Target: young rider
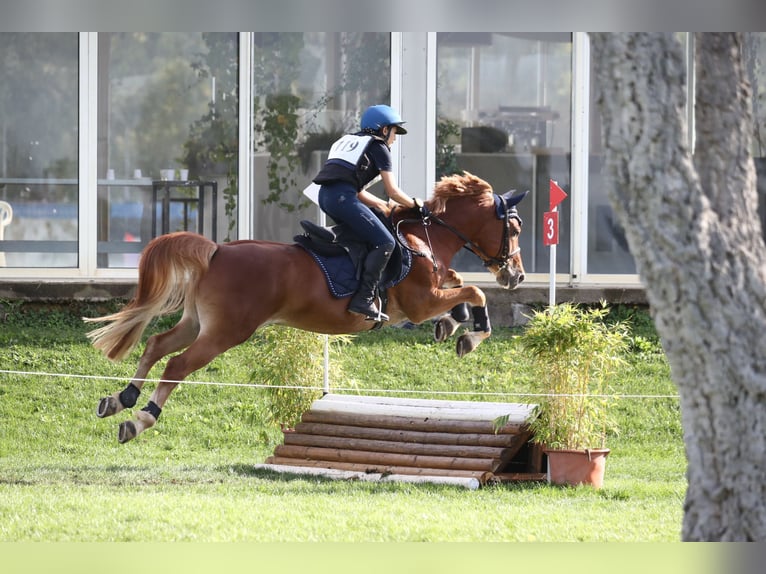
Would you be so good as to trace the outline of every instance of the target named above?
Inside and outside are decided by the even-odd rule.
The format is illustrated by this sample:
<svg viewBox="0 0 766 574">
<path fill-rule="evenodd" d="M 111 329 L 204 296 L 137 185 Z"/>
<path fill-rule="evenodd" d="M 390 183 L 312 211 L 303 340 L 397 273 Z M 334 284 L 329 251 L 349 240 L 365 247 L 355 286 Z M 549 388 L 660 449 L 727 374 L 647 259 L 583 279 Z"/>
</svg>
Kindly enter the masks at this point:
<svg viewBox="0 0 766 574">
<path fill-rule="evenodd" d="M 313 181 L 321 186 L 318 197 L 320 208 L 337 222 L 346 224 L 361 238 L 369 244 L 370 250 L 365 260 L 359 288 L 350 301 L 348 310 L 376 321 L 388 321 L 388 317 L 376 307 L 376 293 L 382 274 L 395 246 L 395 241 L 392 235 L 369 208 L 373 207 L 389 214 L 389 204 L 363 189 L 380 174 L 387 197 L 406 208 L 422 208 L 422 201 L 411 198 L 397 186 L 392 171 L 391 147 L 397 134 L 406 134 L 407 130 L 403 126 L 404 122 L 396 111 L 387 105 L 373 105 L 363 112 L 359 133 L 344 135 L 332 145 L 328 159 Z"/>
</svg>

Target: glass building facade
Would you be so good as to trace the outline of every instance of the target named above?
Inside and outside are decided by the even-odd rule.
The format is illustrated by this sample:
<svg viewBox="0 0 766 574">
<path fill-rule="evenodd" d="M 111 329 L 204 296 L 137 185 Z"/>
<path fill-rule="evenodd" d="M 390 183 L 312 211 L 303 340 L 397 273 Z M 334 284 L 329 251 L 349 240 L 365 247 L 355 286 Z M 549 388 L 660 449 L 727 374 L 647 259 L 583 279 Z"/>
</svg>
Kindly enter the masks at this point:
<svg viewBox="0 0 766 574">
<path fill-rule="evenodd" d="M 559 241 L 555 265 L 558 280 L 573 285 L 641 285 L 623 233 L 612 215 L 601 174 L 603 153 L 588 38 L 585 33 L 370 33 L 348 32 L 214 33 L 0 33 L 0 276 L 8 280 L 135 279 L 139 252 L 154 235 L 181 229 L 196 231 L 220 241 L 250 238 L 291 242 L 302 218 L 318 219 L 318 209 L 301 194 L 322 163 L 331 143 L 342 133 L 355 130 L 362 110 L 373 103 L 389 103 L 400 110 L 410 131 L 394 145 L 395 170 L 404 191 L 425 199 L 438 177 L 465 169 L 489 181 L 497 192 L 529 189 L 530 197 L 519 206 L 525 225 L 521 246 L 529 283 L 546 283 L 551 266 L 549 249 L 542 244 L 542 216 L 548 209 L 548 181 L 555 180 L 570 196 L 561 206 Z M 766 33 L 747 34 L 746 64 L 753 90 L 753 149 L 761 195 L 766 189 L 766 158 L 761 127 L 766 126 Z M 470 281 L 491 280 L 480 263 L 467 253 L 458 255 L 452 264 Z M 689 67 L 687 90 L 693 91 L 693 37 L 678 33 Z M 688 138 L 693 138 L 694 112 L 690 104 Z"/>
</svg>

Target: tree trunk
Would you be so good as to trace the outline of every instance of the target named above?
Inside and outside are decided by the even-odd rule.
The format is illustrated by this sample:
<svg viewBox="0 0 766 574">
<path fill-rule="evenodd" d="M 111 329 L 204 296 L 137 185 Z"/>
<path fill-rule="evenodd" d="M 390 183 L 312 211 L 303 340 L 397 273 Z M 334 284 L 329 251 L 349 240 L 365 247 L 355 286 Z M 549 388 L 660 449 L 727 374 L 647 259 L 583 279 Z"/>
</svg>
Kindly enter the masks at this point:
<svg viewBox="0 0 766 574">
<path fill-rule="evenodd" d="M 766 300 L 766 255 L 757 208 L 755 171 L 749 153 L 751 127 L 750 96 L 742 60 L 741 34 L 698 34 L 697 41 L 696 149 L 693 159 L 686 143 L 685 68 L 682 47 L 672 34 L 591 34 L 592 48 L 600 88 L 599 101 L 603 119 L 610 198 L 615 212 L 625 231 L 680 395 L 688 468 L 688 485 L 682 534 L 683 540 L 766 540 L 766 359 L 762 339 L 766 323 L 764 304 Z"/>
</svg>

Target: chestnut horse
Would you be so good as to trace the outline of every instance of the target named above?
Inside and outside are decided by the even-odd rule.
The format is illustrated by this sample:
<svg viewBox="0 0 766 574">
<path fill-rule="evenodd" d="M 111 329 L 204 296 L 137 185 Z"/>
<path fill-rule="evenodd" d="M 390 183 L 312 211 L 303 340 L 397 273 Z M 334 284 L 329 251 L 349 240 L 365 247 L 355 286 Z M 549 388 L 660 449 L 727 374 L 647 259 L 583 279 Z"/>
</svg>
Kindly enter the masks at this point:
<svg viewBox="0 0 766 574">
<path fill-rule="evenodd" d="M 344 334 L 369 330 L 377 324 L 347 311 L 348 298 L 333 298 L 317 262 L 298 244 L 240 240 L 219 245 L 200 235 L 180 231 L 152 239 L 141 255 L 136 295 L 120 312 L 85 321 L 108 323 L 87 334 L 95 346 L 114 362 L 122 359 L 136 346 L 151 318 L 183 308 L 181 319 L 171 330 L 149 337 L 132 382 L 122 391 L 101 399 L 97 409 L 98 417 L 110 416 L 135 405 L 146 377 L 154 365 L 169 353 L 186 350 L 168 360 L 164 372 L 146 407 L 119 427 L 118 441 L 125 442 L 154 425 L 171 392 L 186 377 L 232 347 L 244 342 L 263 324 L 279 324 L 324 334 Z M 389 289 L 387 313 L 392 324 L 408 320 L 417 324 L 436 317 L 435 339 L 443 342 L 456 331 L 461 323 L 448 312 L 463 302 L 472 305 L 474 329 L 461 335 L 457 342 L 457 355 L 464 356 L 491 334 L 484 293 L 476 286 L 463 286 L 462 278 L 449 266 L 454 255 L 465 246 L 478 256 L 503 288 L 513 289 L 525 278 L 518 242 L 522 224 L 515 207 L 525 194 L 496 196 L 487 182 L 469 173 L 442 178 L 426 206 L 431 212 L 422 220 L 414 209 L 396 208 L 392 220 L 400 221 L 399 232 L 414 252 L 421 252 L 422 257 L 414 257 L 408 277 Z"/>
</svg>

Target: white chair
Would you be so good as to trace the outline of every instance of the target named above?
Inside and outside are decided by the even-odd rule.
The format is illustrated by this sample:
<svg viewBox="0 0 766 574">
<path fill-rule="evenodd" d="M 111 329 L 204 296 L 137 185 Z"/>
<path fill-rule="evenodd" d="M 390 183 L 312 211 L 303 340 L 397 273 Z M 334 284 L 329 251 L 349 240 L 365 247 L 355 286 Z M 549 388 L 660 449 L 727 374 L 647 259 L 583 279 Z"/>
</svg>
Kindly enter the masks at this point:
<svg viewBox="0 0 766 574">
<path fill-rule="evenodd" d="M 4 239 L 4 228 L 11 223 L 13 218 L 13 211 L 11 206 L 9 203 L 0 200 L 0 242 Z M 0 251 L 0 266 L 6 266 L 5 252 Z"/>
</svg>

